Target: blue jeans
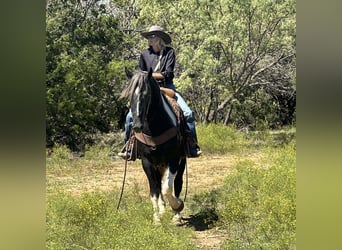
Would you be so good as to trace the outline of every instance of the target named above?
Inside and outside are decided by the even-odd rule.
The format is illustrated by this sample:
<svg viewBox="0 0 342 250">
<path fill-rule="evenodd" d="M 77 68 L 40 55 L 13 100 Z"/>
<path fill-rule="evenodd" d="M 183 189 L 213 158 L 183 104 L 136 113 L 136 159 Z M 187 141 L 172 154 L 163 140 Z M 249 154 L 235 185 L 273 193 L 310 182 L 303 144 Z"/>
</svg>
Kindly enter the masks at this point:
<svg viewBox="0 0 342 250">
<path fill-rule="evenodd" d="M 126 116 L 125 128 L 124 139 L 124 140 L 125 145 L 128 140 L 129 140 L 132 127 L 133 121 L 131 109 L 130 109 L 127 115 Z"/>
<path fill-rule="evenodd" d="M 195 120 L 194 113 L 186 103 L 182 96 L 177 92 L 174 93 L 176 94 L 175 98 L 181 109 L 182 109 L 185 120 L 191 132 L 191 135 L 195 142 L 198 143 L 196 130 L 195 125 Z M 125 129 L 124 140 L 125 144 L 127 142 L 130 136 L 133 121 L 132 118 L 132 114 L 130 109 L 126 117 Z M 170 84 L 165 87 L 175 90 L 174 84 Z"/>
<path fill-rule="evenodd" d="M 194 113 L 186 103 L 182 96 L 177 92 L 176 93 L 176 100 L 183 112 L 184 117 L 187 124 L 191 132 L 191 135 L 195 142 L 197 143 L 197 137 L 195 125 L 195 118 Z"/>
</svg>

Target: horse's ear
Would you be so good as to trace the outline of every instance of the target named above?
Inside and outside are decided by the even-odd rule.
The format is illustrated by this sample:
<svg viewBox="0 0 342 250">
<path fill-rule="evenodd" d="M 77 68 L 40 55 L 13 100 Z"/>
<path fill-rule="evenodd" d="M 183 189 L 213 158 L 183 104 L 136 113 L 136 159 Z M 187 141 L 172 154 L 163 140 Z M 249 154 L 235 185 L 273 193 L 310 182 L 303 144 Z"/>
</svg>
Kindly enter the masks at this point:
<svg viewBox="0 0 342 250">
<path fill-rule="evenodd" d="M 150 79 L 152 76 L 153 71 L 151 67 L 148 72 L 148 78 Z"/>
<path fill-rule="evenodd" d="M 131 79 L 133 77 L 133 73 L 126 67 L 125 68 L 125 72 L 128 79 Z"/>
</svg>

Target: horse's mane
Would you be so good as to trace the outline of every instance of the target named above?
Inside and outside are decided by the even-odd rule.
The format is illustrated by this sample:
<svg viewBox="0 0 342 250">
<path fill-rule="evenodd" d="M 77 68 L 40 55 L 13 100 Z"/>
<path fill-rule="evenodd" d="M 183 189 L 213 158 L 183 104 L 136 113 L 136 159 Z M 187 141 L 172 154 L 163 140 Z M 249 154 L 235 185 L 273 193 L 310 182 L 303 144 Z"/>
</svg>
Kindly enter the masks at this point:
<svg viewBox="0 0 342 250">
<path fill-rule="evenodd" d="M 148 72 L 144 71 L 139 71 L 135 73 L 130 80 L 128 85 L 122 92 L 120 97 L 123 98 L 129 98 L 131 99 L 133 93 L 137 87 L 138 86 L 141 88 L 146 80 L 147 76 L 148 76 Z"/>
</svg>

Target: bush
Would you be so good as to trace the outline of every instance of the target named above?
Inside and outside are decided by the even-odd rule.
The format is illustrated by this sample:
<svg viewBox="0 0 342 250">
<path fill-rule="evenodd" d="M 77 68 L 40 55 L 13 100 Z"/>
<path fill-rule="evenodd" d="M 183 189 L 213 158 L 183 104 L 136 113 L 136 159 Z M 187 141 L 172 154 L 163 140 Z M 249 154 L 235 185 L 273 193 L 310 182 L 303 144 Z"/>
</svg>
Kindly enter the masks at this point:
<svg viewBox="0 0 342 250">
<path fill-rule="evenodd" d="M 235 152 L 243 147 L 247 142 L 244 138 L 244 134 L 231 127 L 220 124 L 210 124 L 208 125 L 201 125 L 197 126 L 197 131 L 199 143 L 202 151 L 208 154 L 219 154 L 231 152 Z"/>
<path fill-rule="evenodd" d="M 296 127 L 292 127 L 288 126 L 290 127 L 284 127 L 283 129 L 279 130 L 272 130 L 256 131 L 252 131 L 245 134 L 246 139 L 249 141 L 248 147 L 251 148 L 255 148 L 259 147 L 261 148 L 265 146 L 272 146 L 274 147 L 283 146 L 287 144 L 294 143 L 296 139 Z"/>
<path fill-rule="evenodd" d="M 220 223 L 233 232 L 229 240 L 226 241 L 224 245 L 227 249 L 293 249 L 295 245 L 296 201 L 296 190 L 295 151 L 294 144 L 290 144 L 285 147 L 278 149 L 266 149 L 268 152 L 268 158 L 263 168 L 256 168 L 252 162 L 241 162 L 237 167 L 237 173 L 226 178 L 224 185 L 221 191 L 218 204 L 220 204 L 217 210 L 220 219 Z"/>
<path fill-rule="evenodd" d="M 112 156 L 112 151 L 109 145 L 92 145 L 94 146 L 87 147 L 84 157 L 86 161 L 89 161 L 96 165 L 97 168 L 104 168 L 109 165 L 112 160 L 111 154 Z"/>
<path fill-rule="evenodd" d="M 60 167 L 68 165 L 69 162 L 72 157 L 72 153 L 69 148 L 65 145 L 56 144 L 51 151 L 51 155 L 47 157 L 47 163 L 46 165 L 51 167 L 60 168 Z"/>
</svg>

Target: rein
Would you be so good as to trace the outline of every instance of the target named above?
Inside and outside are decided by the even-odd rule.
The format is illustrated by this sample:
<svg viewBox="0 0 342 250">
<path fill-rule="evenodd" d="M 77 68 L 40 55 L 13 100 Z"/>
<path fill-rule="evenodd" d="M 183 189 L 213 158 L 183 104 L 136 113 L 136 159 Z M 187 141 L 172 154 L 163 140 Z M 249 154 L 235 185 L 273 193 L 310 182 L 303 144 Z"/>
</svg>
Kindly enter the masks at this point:
<svg viewBox="0 0 342 250">
<path fill-rule="evenodd" d="M 187 197 L 188 189 L 188 172 L 187 161 L 185 165 L 186 175 L 186 184 L 184 197 L 183 201 L 185 202 Z"/>
<path fill-rule="evenodd" d="M 122 184 L 121 191 L 119 199 L 117 206 L 117 210 L 119 210 L 120 204 L 122 199 L 124 188 L 126 177 L 127 169 L 127 165 L 128 159 L 126 158 L 125 162 L 124 171 L 123 182 Z"/>
<path fill-rule="evenodd" d="M 119 199 L 117 206 L 117 210 L 119 210 L 120 205 L 122 198 L 124 190 L 125 182 L 126 178 L 127 170 L 128 157 L 126 157 L 125 161 L 124 172 L 122 185 Z M 130 137 L 131 139 L 132 131 L 131 133 Z M 132 153 L 133 155 L 133 152 Z"/>
</svg>

